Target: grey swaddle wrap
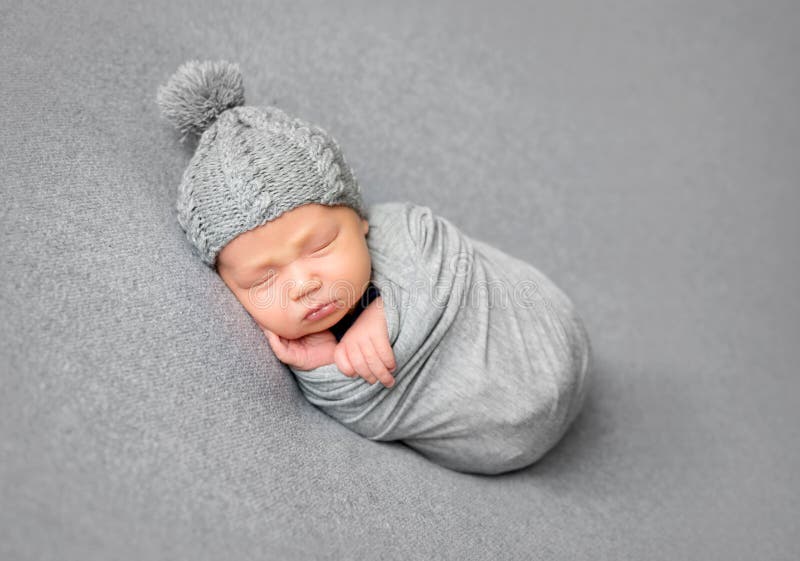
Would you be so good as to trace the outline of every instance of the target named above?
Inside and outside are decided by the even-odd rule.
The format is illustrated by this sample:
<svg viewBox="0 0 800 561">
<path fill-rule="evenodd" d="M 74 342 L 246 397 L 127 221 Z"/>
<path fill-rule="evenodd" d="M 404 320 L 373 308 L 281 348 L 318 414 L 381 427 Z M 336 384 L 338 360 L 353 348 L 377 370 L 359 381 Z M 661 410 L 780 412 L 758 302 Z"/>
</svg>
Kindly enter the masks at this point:
<svg viewBox="0 0 800 561">
<path fill-rule="evenodd" d="M 584 399 L 591 349 L 587 332 L 570 299 L 535 267 L 470 237 L 427 207 L 405 202 L 375 204 L 368 209 L 370 228 L 367 239 L 372 259 L 373 282 L 380 290 L 397 367 L 394 388 L 385 388 L 379 381 L 372 386 L 360 377 L 348 378 L 332 363 L 307 372 L 291 367 L 305 398 L 332 417 L 366 438 L 385 441 L 400 440 L 439 464 L 459 471 L 492 474 L 518 469 L 536 461 L 558 441 L 579 412 Z"/>
</svg>

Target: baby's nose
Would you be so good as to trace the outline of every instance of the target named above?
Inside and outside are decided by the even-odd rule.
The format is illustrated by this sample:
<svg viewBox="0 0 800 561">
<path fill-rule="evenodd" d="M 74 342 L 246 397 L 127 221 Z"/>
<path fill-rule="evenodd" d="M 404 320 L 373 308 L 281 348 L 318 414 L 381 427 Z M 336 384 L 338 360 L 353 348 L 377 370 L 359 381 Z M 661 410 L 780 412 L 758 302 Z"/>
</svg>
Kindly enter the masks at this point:
<svg viewBox="0 0 800 561">
<path fill-rule="evenodd" d="M 297 300 L 303 298 L 319 290 L 322 284 L 318 279 L 310 279 L 312 280 L 299 281 L 295 281 L 295 285 L 292 290 L 292 299 Z"/>
</svg>

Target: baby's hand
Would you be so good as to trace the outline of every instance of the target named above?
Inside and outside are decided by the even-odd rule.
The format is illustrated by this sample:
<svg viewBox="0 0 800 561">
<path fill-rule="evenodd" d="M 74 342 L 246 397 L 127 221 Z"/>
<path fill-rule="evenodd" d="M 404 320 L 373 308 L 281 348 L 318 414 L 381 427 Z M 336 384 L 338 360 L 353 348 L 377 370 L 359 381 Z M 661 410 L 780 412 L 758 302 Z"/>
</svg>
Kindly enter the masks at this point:
<svg viewBox="0 0 800 561">
<path fill-rule="evenodd" d="M 378 296 L 363 310 L 353 324 L 342 337 L 334 352 L 335 362 L 340 371 L 350 377 L 357 375 L 362 377 L 372 385 L 379 380 L 387 387 L 392 387 L 395 381 L 390 372 L 396 368 L 393 351 L 389 342 L 387 325 L 381 297 Z"/>
<path fill-rule="evenodd" d="M 286 339 L 262 327 L 262 330 L 267 337 L 271 347 L 279 360 L 300 370 L 312 370 L 318 367 L 334 362 L 334 352 L 337 342 L 335 336 L 330 330 L 309 334 L 298 339 Z"/>
</svg>

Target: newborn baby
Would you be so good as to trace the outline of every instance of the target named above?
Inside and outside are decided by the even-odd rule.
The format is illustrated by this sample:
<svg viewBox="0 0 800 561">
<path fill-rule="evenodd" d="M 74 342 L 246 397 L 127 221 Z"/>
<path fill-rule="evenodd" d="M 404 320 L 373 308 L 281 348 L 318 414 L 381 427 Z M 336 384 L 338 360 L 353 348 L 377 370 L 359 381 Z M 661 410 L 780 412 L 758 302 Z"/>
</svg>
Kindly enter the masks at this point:
<svg viewBox="0 0 800 561">
<path fill-rule="evenodd" d="M 275 355 L 289 366 L 306 398 L 333 418 L 368 439 L 403 442 L 442 466 L 465 472 L 495 474 L 517 469 L 535 462 L 557 442 L 575 418 L 583 403 L 591 351 L 586 329 L 568 297 L 534 266 L 470 237 L 427 207 L 401 201 L 364 207 L 356 179 L 335 140 L 326 131 L 272 107 L 245 107 L 239 68 L 227 62 L 192 62 L 185 64 L 158 93 L 162 112 L 185 134 L 200 134 L 200 143 L 179 187 L 178 219 L 199 258 L 215 270 L 265 334 Z"/>
</svg>

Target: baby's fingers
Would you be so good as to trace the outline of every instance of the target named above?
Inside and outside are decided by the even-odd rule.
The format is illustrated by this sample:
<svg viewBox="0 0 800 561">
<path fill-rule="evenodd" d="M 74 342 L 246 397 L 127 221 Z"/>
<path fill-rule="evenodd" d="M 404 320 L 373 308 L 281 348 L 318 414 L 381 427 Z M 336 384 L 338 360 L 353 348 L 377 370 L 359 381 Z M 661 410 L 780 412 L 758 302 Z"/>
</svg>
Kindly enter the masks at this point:
<svg viewBox="0 0 800 561">
<path fill-rule="evenodd" d="M 288 346 L 283 338 L 263 327 L 262 330 L 267 337 L 270 345 L 273 350 L 278 358 L 281 359 L 285 356 Z"/>
<path fill-rule="evenodd" d="M 373 375 L 368 365 L 361 349 L 357 343 L 350 343 L 347 347 L 347 354 L 355 372 L 369 383 L 374 384 L 377 380 Z"/>
<path fill-rule="evenodd" d="M 364 357 L 364 360 L 370 372 L 387 388 L 394 386 L 394 379 L 382 360 L 371 341 L 358 345 Z"/>
<path fill-rule="evenodd" d="M 338 344 L 334 351 L 334 359 L 338 369 L 344 374 L 349 377 L 352 377 L 356 376 L 356 372 L 352 365 L 348 355 L 346 345 Z"/>
<path fill-rule="evenodd" d="M 370 371 L 362 354 L 357 345 L 351 343 L 349 346 L 344 344 L 339 344 L 334 351 L 334 359 L 339 370 L 348 377 L 362 376 L 369 384 L 374 384 L 377 380 Z"/>
<path fill-rule="evenodd" d="M 393 350 L 387 337 L 383 337 L 378 335 L 379 336 L 372 336 L 370 340 L 374 346 L 374 350 L 388 371 L 393 373 L 396 368 L 396 364 Z"/>
</svg>

